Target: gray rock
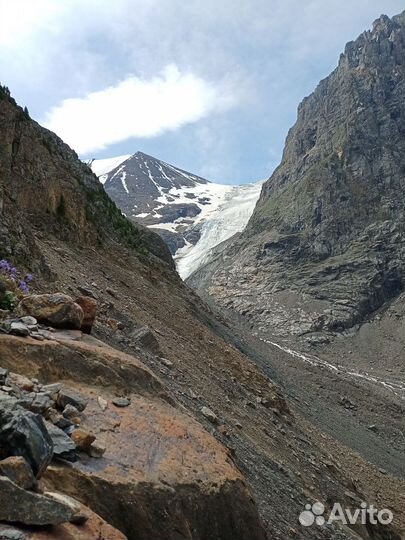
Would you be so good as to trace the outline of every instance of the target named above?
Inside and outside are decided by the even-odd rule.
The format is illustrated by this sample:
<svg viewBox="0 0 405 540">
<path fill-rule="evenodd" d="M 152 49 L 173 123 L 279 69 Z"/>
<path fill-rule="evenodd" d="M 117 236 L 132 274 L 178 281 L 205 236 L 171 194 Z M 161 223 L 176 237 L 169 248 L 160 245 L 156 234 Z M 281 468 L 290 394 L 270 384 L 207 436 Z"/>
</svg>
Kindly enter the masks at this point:
<svg viewBox="0 0 405 540">
<path fill-rule="evenodd" d="M 9 371 L 9 370 L 0 367 L 0 386 L 5 385 L 6 383 L 7 378 Z"/>
<path fill-rule="evenodd" d="M 97 300 L 97 297 L 95 293 L 89 288 L 85 286 L 80 286 L 81 285 L 77 286 L 78 291 L 82 294 L 82 295 L 90 297 Z"/>
<path fill-rule="evenodd" d="M 62 413 L 63 417 L 70 420 L 79 416 L 80 416 L 81 413 L 80 412 L 77 408 L 70 404 L 67 404 Z"/>
<path fill-rule="evenodd" d="M 11 456 L 22 456 L 28 462 L 37 478 L 41 477 L 44 471 L 52 459 L 53 451 L 53 444 L 44 423 L 42 417 L 24 409 L 18 405 L 17 401 L 9 396 L 4 400 L 4 394 L 0 402 L 0 456 L 4 458 Z"/>
<path fill-rule="evenodd" d="M 159 343 L 156 337 L 149 327 L 146 326 L 141 328 L 134 330 L 131 335 L 132 340 L 138 345 L 149 350 L 155 354 L 159 354 L 160 348 Z"/>
<path fill-rule="evenodd" d="M 21 322 L 11 322 L 10 327 L 9 333 L 13 335 L 24 337 L 26 337 L 30 335 L 30 331 L 28 327 L 24 324 Z"/>
<path fill-rule="evenodd" d="M 72 440 L 64 431 L 53 424 L 49 422 L 46 422 L 46 428 L 52 441 L 53 445 L 53 452 L 54 456 L 73 462 L 77 460 L 76 444 Z"/>
<path fill-rule="evenodd" d="M 29 407 L 31 411 L 35 413 L 44 414 L 48 410 L 54 405 L 54 401 L 46 394 L 41 392 L 36 394 L 34 398 Z"/>
<path fill-rule="evenodd" d="M 112 400 L 112 402 L 115 406 L 123 408 L 129 406 L 131 402 L 129 398 L 123 397 L 117 397 Z"/>
<path fill-rule="evenodd" d="M 30 316 L 22 316 L 20 320 L 22 323 L 28 326 L 35 326 L 37 325 L 37 321 L 34 317 Z"/>
<path fill-rule="evenodd" d="M 29 491 L 27 491 L 13 483 L 9 478 L 0 476 L 0 521 L 16 522 L 28 525 L 57 525 L 62 523 L 71 521 L 75 514 L 71 506 L 59 500 Z"/>
<path fill-rule="evenodd" d="M 27 540 L 27 536 L 22 532 L 16 529 L 10 527 L 6 525 L 0 525 L 0 540 Z"/>
<path fill-rule="evenodd" d="M 220 421 L 219 420 L 216 414 L 209 408 L 205 406 L 204 405 L 201 409 L 201 412 L 205 418 L 207 418 L 211 423 L 216 424 Z"/>
<path fill-rule="evenodd" d="M 79 394 L 73 391 L 69 390 L 63 387 L 58 394 L 57 403 L 59 407 L 63 410 L 67 405 L 71 405 L 79 411 L 84 411 L 87 405 L 88 400 Z"/>
</svg>

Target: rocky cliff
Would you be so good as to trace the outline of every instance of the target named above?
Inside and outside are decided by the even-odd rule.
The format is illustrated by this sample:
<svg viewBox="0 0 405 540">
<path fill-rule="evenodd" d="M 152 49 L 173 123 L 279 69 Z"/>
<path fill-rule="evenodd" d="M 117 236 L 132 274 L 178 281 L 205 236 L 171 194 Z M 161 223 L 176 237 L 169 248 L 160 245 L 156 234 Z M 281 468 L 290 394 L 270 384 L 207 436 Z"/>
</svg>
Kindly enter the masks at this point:
<svg viewBox="0 0 405 540">
<path fill-rule="evenodd" d="M 322 331 L 330 333 L 338 332 L 365 321 L 369 316 L 398 296 L 403 289 L 405 270 L 405 200 L 403 196 L 405 185 L 405 90 L 404 83 L 405 45 L 405 19 L 404 14 L 391 18 L 383 15 L 375 22 L 371 31 L 366 31 L 354 41 L 347 44 L 336 69 L 299 105 L 297 122 L 288 134 L 281 163 L 264 186 L 254 213 L 244 233 L 207 267 L 191 279 L 190 283 L 202 290 L 207 287 L 211 296 L 220 304 L 244 315 L 255 328 L 265 332 L 269 330 L 282 335 L 295 334 L 302 335 Z"/>
</svg>

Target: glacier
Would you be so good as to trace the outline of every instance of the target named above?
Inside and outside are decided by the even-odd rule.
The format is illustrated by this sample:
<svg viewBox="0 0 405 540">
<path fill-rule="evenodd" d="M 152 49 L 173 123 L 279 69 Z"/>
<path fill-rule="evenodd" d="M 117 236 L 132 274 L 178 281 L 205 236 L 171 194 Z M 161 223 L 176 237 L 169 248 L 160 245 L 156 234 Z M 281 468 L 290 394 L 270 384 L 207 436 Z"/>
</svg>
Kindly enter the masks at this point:
<svg viewBox="0 0 405 540">
<path fill-rule="evenodd" d="M 225 193 L 222 199 L 211 212 L 207 213 L 203 220 L 200 239 L 195 245 L 189 244 L 178 250 L 174 257 L 179 275 L 184 280 L 209 260 L 210 254 L 213 248 L 237 233 L 242 231 L 245 227 L 252 214 L 257 201 L 260 195 L 263 182 L 262 181 L 251 184 L 232 186 L 222 186 L 228 188 Z M 214 186 L 220 184 L 210 184 Z"/>
</svg>

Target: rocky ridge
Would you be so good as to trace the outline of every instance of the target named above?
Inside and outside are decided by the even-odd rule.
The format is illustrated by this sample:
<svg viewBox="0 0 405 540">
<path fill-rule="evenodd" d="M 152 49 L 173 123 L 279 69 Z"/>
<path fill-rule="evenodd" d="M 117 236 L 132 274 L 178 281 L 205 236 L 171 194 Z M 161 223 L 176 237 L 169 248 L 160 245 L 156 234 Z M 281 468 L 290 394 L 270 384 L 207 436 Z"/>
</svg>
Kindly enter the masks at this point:
<svg viewBox="0 0 405 540">
<path fill-rule="evenodd" d="M 314 92 L 299 105 L 297 123 L 288 134 L 281 164 L 265 184 L 253 215 L 245 231 L 209 264 L 190 279 L 190 284 L 203 292 L 207 290 L 215 302 L 244 316 L 253 328 L 264 334 L 269 331 L 278 336 L 295 335 L 318 340 L 361 324 L 380 308 L 399 296 L 403 288 L 405 255 L 404 246 L 405 211 L 403 198 L 405 171 L 403 143 L 405 133 L 404 86 L 405 26 L 403 14 L 392 18 L 383 15 L 375 22 L 371 31 L 366 31 L 355 41 L 347 45 L 334 72 L 320 83 Z M 327 335 L 323 338 L 317 337 L 319 331 Z"/>
</svg>

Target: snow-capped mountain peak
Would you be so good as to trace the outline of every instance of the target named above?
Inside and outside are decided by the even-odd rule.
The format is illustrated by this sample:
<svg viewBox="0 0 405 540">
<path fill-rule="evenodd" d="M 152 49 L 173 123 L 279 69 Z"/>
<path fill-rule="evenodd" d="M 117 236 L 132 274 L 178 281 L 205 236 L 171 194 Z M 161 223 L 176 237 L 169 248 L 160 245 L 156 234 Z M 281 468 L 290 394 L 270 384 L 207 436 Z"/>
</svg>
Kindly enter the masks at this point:
<svg viewBox="0 0 405 540">
<path fill-rule="evenodd" d="M 198 268 L 212 248 L 244 228 L 253 210 L 261 189 L 261 182 L 240 186 L 217 184 L 141 152 L 137 152 L 130 156 L 121 156 L 104 160 L 93 160 L 89 164 L 102 182 L 106 191 L 127 217 L 155 230 L 161 235 L 168 245 L 177 262 L 180 275 L 185 278 Z M 109 170 L 105 170 L 109 166 L 113 167 Z"/>
</svg>

